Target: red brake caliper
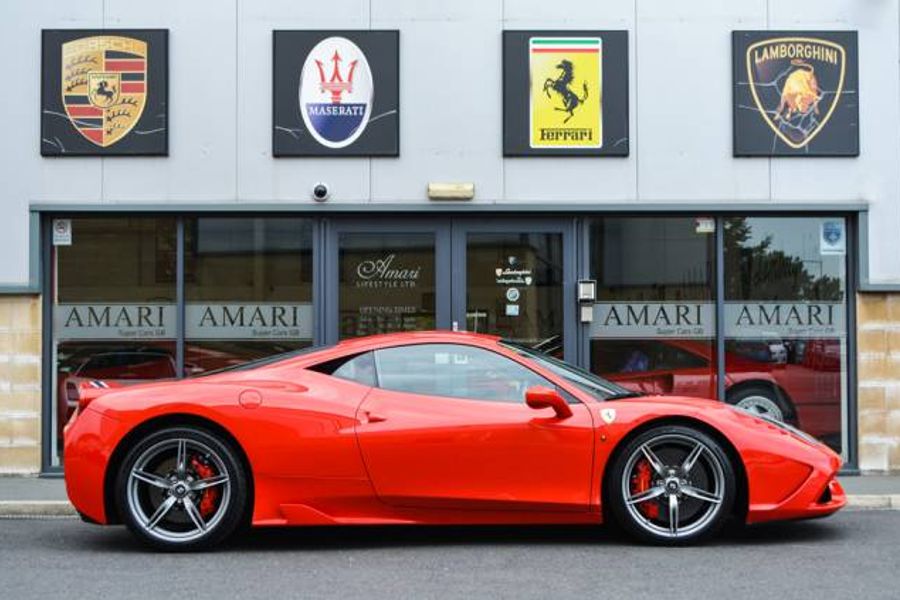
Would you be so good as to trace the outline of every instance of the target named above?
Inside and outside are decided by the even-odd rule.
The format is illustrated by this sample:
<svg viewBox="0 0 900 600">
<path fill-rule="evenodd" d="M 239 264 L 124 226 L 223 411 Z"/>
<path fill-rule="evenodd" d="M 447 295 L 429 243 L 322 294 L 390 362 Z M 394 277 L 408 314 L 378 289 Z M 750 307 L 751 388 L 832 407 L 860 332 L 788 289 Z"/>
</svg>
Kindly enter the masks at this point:
<svg viewBox="0 0 900 600">
<path fill-rule="evenodd" d="M 649 462 L 645 459 L 640 459 L 635 466 L 635 474 L 631 477 L 630 488 L 631 494 L 634 495 L 647 491 L 652 487 L 652 470 Z M 655 519 L 659 517 L 659 507 L 658 503 L 651 499 L 638 504 L 638 509 L 643 515 L 649 519 Z"/>
<path fill-rule="evenodd" d="M 200 514 L 205 518 L 211 515 L 215 510 L 215 505 L 219 497 L 219 491 L 217 487 L 210 487 L 201 491 L 201 497 L 199 507 Z M 199 457 L 195 455 L 191 459 L 191 467 L 197 475 L 199 479 L 205 479 L 215 475 L 215 470 Z"/>
</svg>

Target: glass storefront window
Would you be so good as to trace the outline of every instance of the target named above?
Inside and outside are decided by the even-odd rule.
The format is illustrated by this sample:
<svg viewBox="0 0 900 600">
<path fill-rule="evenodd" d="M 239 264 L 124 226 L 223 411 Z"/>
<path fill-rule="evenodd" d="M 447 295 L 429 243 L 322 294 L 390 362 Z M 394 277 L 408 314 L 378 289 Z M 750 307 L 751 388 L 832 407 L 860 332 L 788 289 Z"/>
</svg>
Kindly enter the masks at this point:
<svg viewBox="0 0 900 600">
<path fill-rule="evenodd" d="M 708 220 L 683 217 L 609 217 L 594 221 L 591 227 L 591 275 L 597 282 L 597 299 L 590 331 L 590 367 L 593 372 L 633 390 L 648 393 L 716 397 L 714 279 L 715 237 Z"/>
<path fill-rule="evenodd" d="M 175 353 L 176 323 L 176 222 L 174 218 L 121 217 L 117 218 L 72 218 L 72 241 L 70 245 L 54 246 L 52 255 L 53 299 L 53 328 L 52 359 L 56 367 L 53 373 L 53 421 L 50 452 L 52 465 L 62 463 L 62 429 L 81 396 L 90 394 L 98 385 L 106 388 L 124 386 L 143 381 L 176 377 Z"/>
<path fill-rule="evenodd" d="M 725 333 L 727 397 L 730 402 L 786 420 L 824 441 L 839 453 L 843 449 L 842 428 L 847 386 L 847 328 L 846 221 L 839 217 L 738 217 L 724 220 L 725 288 Z"/>
<path fill-rule="evenodd" d="M 435 287 L 436 283 L 435 254 L 435 235 L 431 233 L 342 233 L 339 238 L 339 335 L 341 339 L 391 332 L 434 329 L 436 320 Z"/>
<path fill-rule="evenodd" d="M 191 375 L 311 345 L 313 337 L 312 288 L 312 224 L 310 220 L 299 218 L 281 218 L 202 217 L 185 221 L 185 373 Z"/>
</svg>

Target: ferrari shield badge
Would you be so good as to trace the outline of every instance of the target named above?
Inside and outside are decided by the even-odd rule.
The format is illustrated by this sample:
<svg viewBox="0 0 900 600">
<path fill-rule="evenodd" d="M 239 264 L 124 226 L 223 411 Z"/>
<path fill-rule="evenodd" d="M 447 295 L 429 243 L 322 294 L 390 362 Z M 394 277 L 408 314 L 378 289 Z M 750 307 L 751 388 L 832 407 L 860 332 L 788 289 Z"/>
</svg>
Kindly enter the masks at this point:
<svg viewBox="0 0 900 600">
<path fill-rule="evenodd" d="M 530 148 L 602 148 L 603 131 L 602 114 L 602 40 L 598 37 L 531 37 L 529 41 L 530 101 Z"/>
<path fill-rule="evenodd" d="M 133 38 L 106 35 L 81 38 L 62 44 L 62 58 L 61 91 L 64 108 L 71 123 L 83 137 L 100 147 L 109 147 L 125 137 L 138 122 L 146 104 L 147 86 L 147 43 Z"/>
<path fill-rule="evenodd" d="M 839 102 L 844 85 L 846 66 L 846 50 L 840 44 L 827 40 L 810 37 L 782 37 L 760 41 L 749 46 L 746 52 L 746 65 L 748 82 L 755 105 L 760 115 L 779 138 L 792 148 L 799 149 L 808 145 L 827 124 Z"/>
<path fill-rule="evenodd" d="M 600 412 L 601 419 L 608 425 L 613 423 L 616 418 L 616 410 L 612 408 L 603 408 Z"/>
<path fill-rule="evenodd" d="M 318 43 L 307 56 L 302 69 L 299 88 L 299 107 L 304 122 L 309 132 L 316 141 L 329 148 L 343 148 L 353 143 L 364 131 L 371 115 L 374 89 L 372 73 L 365 55 L 357 45 L 348 39 L 336 36 L 327 38 Z"/>
</svg>

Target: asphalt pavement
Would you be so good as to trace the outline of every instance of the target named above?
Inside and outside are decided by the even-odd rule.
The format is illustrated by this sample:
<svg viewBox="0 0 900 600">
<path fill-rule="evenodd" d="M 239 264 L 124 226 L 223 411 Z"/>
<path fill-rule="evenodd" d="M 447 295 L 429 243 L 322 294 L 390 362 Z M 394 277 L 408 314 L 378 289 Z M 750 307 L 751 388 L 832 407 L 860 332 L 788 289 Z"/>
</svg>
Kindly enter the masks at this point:
<svg viewBox="0 0 900 600">
<path fill-rule="evenodd" d="M 836 598 L 897 599 L 900 588 L 900 512 L 849 510 L 827 519 L 753 527 L 732 532 L 711 544 L 686 548 L 658 548 L 632 544 L 602 527 L 436 527 L 316 528 L 253 531 L 217 552 L 201 554 L 162 554 L 145 551 L 123 528 L 91 526 L 73 518 L 0 519 L 0 596 L 11 599 L 188 597 L 194 600 L 206 598 L 392 598 L 654 598 L 753 598 Z"/>
</svg>

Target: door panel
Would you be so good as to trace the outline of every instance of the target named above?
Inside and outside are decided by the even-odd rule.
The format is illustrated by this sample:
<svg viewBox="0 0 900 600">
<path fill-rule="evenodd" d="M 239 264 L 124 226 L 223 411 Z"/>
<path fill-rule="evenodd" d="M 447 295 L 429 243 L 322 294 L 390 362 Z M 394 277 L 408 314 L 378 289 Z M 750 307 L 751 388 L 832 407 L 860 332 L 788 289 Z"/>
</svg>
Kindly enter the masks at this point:
<svg viewBox="0 0 900 600">
<path fill-rule="evenodd" d="M 365 463 L 378 495 L 386 503 L 397 506 L 473 509 L 517 509 L 579 511 L 588 510 L 593 452 L 593 429 L 590 413 L 585 405 L 572 405 L 573 417 L 559 420 L 551 409 L 534 410 L 521 403 L 482 401 L 381 390 L 375 388 L 361 404 L 357 432 Z"/>
<path fill-rule="evenodd" d="M 330 225 L 327 234 L 329 249 L 325 254 L 326 284 L 324 303 L 325 321 L 324 334 L 327 344 L 344 339 L 382 333 L 448 328 L 450 323 L 450 227 L 448 223 L 430 223 L 419 220 L 375 221 L 343 220 Z"/>
<path fill-rule="evenodd" d="M 563 339 L 563 233 L 468 232 L 466 237 L 466 327 L 469 331 L 490 333 L 533 346 L 539 345 L 552 354 L 562 357 Z"/>
</svg>

